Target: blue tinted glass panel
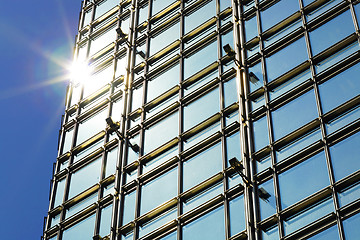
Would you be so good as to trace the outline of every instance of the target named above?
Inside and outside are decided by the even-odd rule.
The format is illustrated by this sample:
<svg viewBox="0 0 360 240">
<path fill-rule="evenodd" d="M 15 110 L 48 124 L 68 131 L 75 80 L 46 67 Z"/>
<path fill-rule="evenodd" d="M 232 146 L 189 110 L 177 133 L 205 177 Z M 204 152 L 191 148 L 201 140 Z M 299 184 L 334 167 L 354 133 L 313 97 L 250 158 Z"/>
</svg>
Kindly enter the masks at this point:
<svg viewBox="0 0 360 240">
<path fill-rule="evenodd" d="M 192 102 L 184 108 L 184 131 L 185 131 L 205 120 L 212 115 L 220 111 L 219 90 L 220 89 L 216 88 L 215 89 L 200 98 Z"/>
<path fill-rule="evenodd" d="M 62 240 L 87 240 L 92 239 L 95 225 L 95 215 L 92 215 L 73 226 L 68 229 L 64 230 L 62 237 Z"/>
<path fill-rule="evenodd" d="M 101 210 L 101 219 L 100 224 L 99 235 L 103 237 L 109 235 L 110 233 L 111 228 L 112 210 L 112 204 L 102 209 Z"/>
<path fill-rule="evenodd" d="M 339 203 L 340 207 L 342 207 L 358 199 L 360 199 L 360 185 L 358 182 L 357 184 L 349 187 L 339 192 L 338 195 Z"/>
<path fill-rule="evenodd" d="M 220 207 L 215 210 L 188 224 L 183 227 L 183 235 L 184 239 L 189 240 L 200 240 L 198 239 L 216 240 L 225 239 L 225 235 L 224 212 L 224 207 Z"/>
<path fill-rule="evenodd" d="M 313 55 L 317 54 L 336 43 L 341 40 L 355 31 L 355 30 L 350 11 L 346 11 L 340 15 L 321 26 L 313 31 L 309 33 L 311 45 L 312 47 Z"/>
<path fill-rule="evenodd" d="M 325 125 L 326 127 L 327 133 L 330 134 L 343 127 L 359 119 L 360 119 L 360 107 L 356 107 L 358 108 L 353 109 L 350 111 L 329 122 Z"/>
<path fill-rule="evenodd" d="M 266 116 L 254 122 L 253 123 L 253 128 L 254 146 L 256 152 L 269 144 L 268 129 L 267 120 Z"/>
<path fill-rule="evenodd" d="M 262 189 L 261 188 L 269 194 L 270 194 L 270 197 L 266 199 L 257 198 L 259 199 L 260 211 L 260 216 L 261 220 L 265 219 L 270 216 L 276 213 L 276 204 L 274 190 L 273 184 L 273 180 L 270 180 L 258 186 L 258 189 Z"/>
<path fill-rule="evenodd" d="M 130 193 L 126 195 L 125 194 L 124 200 L 123 217 L 122 221 L 122 225 L 125 225 L 131 221 L 135 218 L 135 205 L 136 195 L 136 191 L 134 191 Z"/>
<path fill-rule="evenodd" d="M 345 238 L 347 240 L 353 240 L 358 239 L 358 238 L 360 235 L 360 227 L 359 229 L 360 223 L 360 214 L 358 214 L 349 218 L 344 221 L 343 222 L 343 226 Z"/>
<path fill-rule="evenodd" d="M 335 225 L 310 238 L 308 239 L 311 240 L 335 240 L 340 239 L 339 236 L 338 229 L 337 225 Z"/>
<path fill-rule="evenodd" d="M 223 186 L 222 184 L 218 184 L 214 186 L 213 186 L 197 195 L 191 198 L 184 201 L 183 207 L 183 211 L 184 213 L 193 209 L 204 203 L 209 200 L 223 193 Z"/>
<path fill-rule="evenodd" d="M 273 5 L 269 8 L 261 12 L 263 31 L 265 31 L 274 25 L 275 25 L 286 18 L 294 13 L 299 10 L 299 4 L 297 0 L 287 0 L 285 1 L 279 1 L 275 4 Z"/>
<path fill-rule="evenodd" d="M 360 139 L 360 132 L 353 135 L 339 143 L 331 147 L 330 148 L 330 153 L 333 165 L 334 172 L 334 176 L 336 181 L 341 179 L 360 169 L 360 157 L 359 153 Z"/>
<path fill-rule="evenodd" d="M 308 59 L 306 44 L 304 38 L 300 38 L 300 39 L 291 44 L 278 52 L 277 52 L 266 59 L 267 67 L 268 79 L 268 83 L 283 74 L 292 69 L 303 62 Z"/>
<path fill-rule="evenodd" d="M 322 152 L 310 158 L 290 169 L 284 172 L 279 175 L 279 185 L 281 196 L 281 201 L 283 209 L 322 189 L 330 184 L 327 169 L 326 163 L 325 154 Z M 305 176 L 313 176 L 311 177 L 303 177 Z"/>
<path fill-rule="evenodd" d="M 360 74 L 360 70 L 359 65 L 356 65 L 346 70 L 320 85 L 319 88 L 320 96 L 322 101 L 323 111 L 325 113 L 329 111 L 352 98 L 359 95 L 360 91 L 360 81 L 358 81 L 358 77 Z"/>
<path fill-rule="evenodd" d="M 62 204 L 64 195 L 64 191 L 65 187 L 66 178 L 64 178 L 57 182 L 57 184 L 55 198 L 53 206 L 55 207 L 61 204 Z"/>
<path fill-rule="evenodd" d="M 204 6 L 198 10 L 192 13 L 188 16 L 186 16 L 185 21 L 185 33 L 187 33 L 192 30 L 196 27 L 200 25 L 212 17 L 216 15 L 216 4 L 215 0 L 213 0 L 209 2 Z M 206 12 L 206 14 L 203 13 Z"/>
<path fill-rule="evenodd" d="M 168 200 L 177 195 L 177 188 L 174 186 L 177 186 L 177 167 L 171 170 L 160 176 L 148 183 L 142 186 L 142 193 L 141 197 L 142 197 L 141 205 L 140 210 L 141 208 L 141 215 L 147 212 Z"/>
<path fill-rule="evenodd" d="M 172 210 L 163 214 L 155 219 L 141 226 L 139 232 L 139 237 L 145 236 L 147 234 L 163 225 L 172 220 L 174 220 L 177 216 L 177 209 L 173 209 L 175 210 Z"/>
<path fill-rule="evenodd" d="M 185 191 L 205 180 L 211 176 L 215 175 L 217 173 L 222 171 L 222 166 L 221 145 L 217 144 L 204 151 L 192 158 L 184 162 L 183 169 L 183 190 Z"/>
<path fill-rule="evenodd" d="M 274 132 L 274 138 L 275 140 L 279 139 L 283 137 L 287 134 L 301 127 L 312 120 L 314 120 L 318 115 L 317 109 L 314 92 L 315 91 L 311 90 L 287 104 L 276 110 L 272 112 Z M 291 118 L 291 121 L 288 120 Z"/>
<path fill-rule="evenodd" d="M 248 18 L 245 22 L 245 36 L 247 42 L 253 38 L 258 35 L 258 31 L 257 26 L 256 16 L 249 19 Z"/>
<path fill-rule="evenodd" d="M 319 203 L 314 206 L 312 206 L 299 214 L 295 215 L 295 216 L 284 221 L 284 231 L 286 235 L 291 233 L 313 222 L 329 213 L 334 211 L 333 201 L 331 197 L 328 199 Z"/>
<path fill-rule="evenodd" d="M 144 154 L 151 152 L 151 151 L 170 140 L 178 136 L 178 114 L 177 112 L 167 117 L 145 131 L 145 135 Z"/>
<path fill-rule="evenodd" d="M 244 198 L 245 197 L 241 196 L 234 199 L 229 202 L 229 206 L 230 224 L 230 236 L 232 236 L 244 230 L 245 230 L 246 226 L 245 217 L 244 202 Z"/>
<path fill-rule="evenodd" d="M 80 193 L 90 187 L 99 182 L 100 178 L 101 157 L 100 157 L 78 170 L 74 172 L 71 176 L 69 195 L 69 199 Z"/>
<path fill-rule="evenodd" d="M 265 240 L 278 240 L 279 238 L 279 236 L 278 231 L 279 231 L 277 226 L 271 228 L 261 232 L 262 234 L 262 239 Z"/>
</svg>

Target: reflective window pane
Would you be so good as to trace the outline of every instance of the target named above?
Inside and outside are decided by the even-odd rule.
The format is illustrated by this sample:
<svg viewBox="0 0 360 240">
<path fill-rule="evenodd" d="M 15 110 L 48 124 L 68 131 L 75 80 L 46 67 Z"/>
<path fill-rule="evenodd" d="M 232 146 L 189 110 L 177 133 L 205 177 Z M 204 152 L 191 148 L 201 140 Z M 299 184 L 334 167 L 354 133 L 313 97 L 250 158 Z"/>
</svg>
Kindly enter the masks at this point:
<svg viewBox="0 0 360 240">
<path fill-rule="evenodd" d="M 327 23 L 323 25 L 313 31 L 309 33 L 313 55 L 315 55 L 339 41 L 346 37 L 355 31 L 354 25 L 351 16 L 350 11 L 347 11 L 331 20 Z"/>
<path fill-rule="evenodd" d="M 217 173 L 222 171 L 221 144 L 217 144 L 204 151 L 192 158 L 184 162 L 183 169 L 183 190 L 185 191 L 205 180 L 211 176 L 215 175 Z"/>
<path fill-rule="evenodd" d="M 330 184 L 327 169 L 325 156 L 326 155 L 322 152 L 284 172 L 279 175 L 279 185 L 281 196 L 281 203 L 283 209 L 322 189 Z M 312 176 L 310 177 L 303 177 L 305 176 Z"/>
<path fill-rule="evenodd" d="M 225 239 L 225 235 L 224 212 L 224 207 L 220 207 L 186 225 L 183 228 L 183 235 L 184 239 L 189 240 L 196 240 L 203 239 L 214 240 Z"/>
<path fill-rule="evenodd" d="M 317 109 L 314 92 L 315 91 L 311 90 L 296 99 L 276 110 L 272 112 L 274 132 L 274 136 L 275 140 L 279 139 L 283 137 L 287 134 L 295 130 L 318 117 Z M 288 119 L 291 118 L 291 121 Z"/>
<path fill-rule="evenodd" d="M 94 214 L 89 217 L 85 219 L 73 226 L 68 229 L 64 230 L 62 237 L 63 240 L 75 240 L 73 239 L 82 240 L 87 240 L 92 239 L 95 225 L 95 216 Z"/>
<path fill-rule="evenodd" d="M 358 149 L 360 145 L 360 131 L 350 137 L 335 145 L 330 148 L 330 153 L 333 165 L 334 174 L 335 180 L 339 180 L 343 178 L 360 169 L 360 162 L 359 153 Z"/>
</svg>

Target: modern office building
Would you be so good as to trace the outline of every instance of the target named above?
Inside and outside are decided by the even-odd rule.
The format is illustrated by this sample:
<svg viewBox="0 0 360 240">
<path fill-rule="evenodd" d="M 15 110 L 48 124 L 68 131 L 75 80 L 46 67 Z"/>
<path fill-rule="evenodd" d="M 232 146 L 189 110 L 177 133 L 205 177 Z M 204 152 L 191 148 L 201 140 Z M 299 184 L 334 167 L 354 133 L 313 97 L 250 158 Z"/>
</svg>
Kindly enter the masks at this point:
<svg viewBox="0 0 360 240">
<path fill-rule="evenodd" d="M 82 4 L 74 55 L 75 69 L 67 91 L 66 105 L 59 138 L 59 151 L 53 175 L 49 209 L 43 236 L 45 240 L 84 240 L 109 239 L 113 240 L 158 239 L 166 240 L 301 239 L 336 239 L 347 240 L 360 239 L 360 157 L 360 2 L 352 0 L 255 0 L 251 1 L 231 0 L 85 0 Z"/>
</svg>

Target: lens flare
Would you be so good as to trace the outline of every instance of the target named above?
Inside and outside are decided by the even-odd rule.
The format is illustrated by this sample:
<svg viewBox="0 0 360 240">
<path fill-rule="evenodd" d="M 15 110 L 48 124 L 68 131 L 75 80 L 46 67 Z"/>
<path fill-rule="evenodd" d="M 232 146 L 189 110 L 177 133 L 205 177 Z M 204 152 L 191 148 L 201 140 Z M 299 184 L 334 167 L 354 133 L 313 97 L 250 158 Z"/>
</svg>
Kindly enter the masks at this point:
<svg viewBox="0 0 360 240">
<path fill-rule="evenodd" d="M 92 73 L 92 69 L 86 62 L 82 62 L 74 61 L 69 68 L 70 80 L 74 85 L 80 84 L 84 84 L 87 80 L 89 80 Z"/>
</svg>

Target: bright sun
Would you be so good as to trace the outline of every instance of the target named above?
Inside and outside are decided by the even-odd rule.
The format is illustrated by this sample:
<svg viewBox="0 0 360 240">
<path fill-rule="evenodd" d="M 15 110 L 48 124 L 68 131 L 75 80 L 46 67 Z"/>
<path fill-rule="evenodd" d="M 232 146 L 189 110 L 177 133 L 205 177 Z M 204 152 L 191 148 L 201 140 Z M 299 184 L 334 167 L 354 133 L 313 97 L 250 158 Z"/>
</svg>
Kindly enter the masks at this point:
<svg viewBox="0 0 360 240">
<path fill-rule="evenodd" d="M 84 84 L 90 77 L 92 72 L 92 68 L 86 63 L 88 62 L 80 62 L 74 61 L 70 67 L 69 69 L 70 75 L 70 81 L 76 85 L 79 84 Z"/>
</svg>

